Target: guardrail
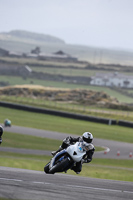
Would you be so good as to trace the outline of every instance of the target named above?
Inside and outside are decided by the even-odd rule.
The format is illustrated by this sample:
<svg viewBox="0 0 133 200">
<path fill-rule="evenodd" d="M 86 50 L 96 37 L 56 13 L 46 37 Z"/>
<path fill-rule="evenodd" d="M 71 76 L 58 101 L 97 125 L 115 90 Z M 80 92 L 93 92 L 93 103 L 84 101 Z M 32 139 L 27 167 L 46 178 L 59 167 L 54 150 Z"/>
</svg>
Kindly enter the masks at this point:
<svg viewBox="0 0 133 200">
<path fill-rule="evenodd" d="M 117 123 L 117 121 L 112 119 L 103 118 L 91 116 L 78 114 L 66 112 L 59 111 L 47 109 L 40 108 L 29 106 L 17 104 L 6 102 L 4 102 L 0 101 L 0 106 L 4 107 L 8 107 L 9 108 L 23 110 L 33 112 L 48 114 L 52 115 L 65 117 L 70 118 L 82 120 L 93 122 L 101 123 L 111 125 L 116 125 Z"/>
<path fill-rule="evenodd" d="M 126 121 L 122 120 L 119 120 L 118 123 L 118 125 L 123 126 L 129 127 L 133 128 L 133 122 Z"/>
</svg>

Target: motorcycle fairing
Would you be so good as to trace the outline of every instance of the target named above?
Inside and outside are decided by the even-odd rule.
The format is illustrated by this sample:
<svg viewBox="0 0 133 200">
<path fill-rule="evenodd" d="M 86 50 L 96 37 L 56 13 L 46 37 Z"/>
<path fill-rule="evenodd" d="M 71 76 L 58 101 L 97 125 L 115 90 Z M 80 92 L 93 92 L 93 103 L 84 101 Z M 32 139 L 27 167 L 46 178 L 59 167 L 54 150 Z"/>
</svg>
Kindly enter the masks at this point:
<svg viewBox="0 0 133 200">
<path fill-rule="evenodd" d="M 69 146 L 66 150 L 67 152 L 70 156 L 75 162 L 80 162 L 85 154 L 86 154 L 86 150 L 85 152 L 82 147 L 82 142 L 77 142 L 73 145 Z"/>
<path fill-rule="evenodd" d="M 62 154 L 63 156 L 66 152 L 66 149 L 63 150 L 59 152 L 52 158 L 50 163 L 49 168 L 50 169 L 54 166 L 55 162 L 58 158 L 59 156 L 60 158 Z"/>
</svg>

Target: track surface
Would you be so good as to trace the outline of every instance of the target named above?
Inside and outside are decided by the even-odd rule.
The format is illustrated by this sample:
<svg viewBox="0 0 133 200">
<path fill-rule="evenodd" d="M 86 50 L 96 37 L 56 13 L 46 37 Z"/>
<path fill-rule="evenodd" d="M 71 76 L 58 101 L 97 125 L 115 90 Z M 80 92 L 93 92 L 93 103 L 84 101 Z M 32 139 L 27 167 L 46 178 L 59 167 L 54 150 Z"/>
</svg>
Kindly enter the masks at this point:
<svg viewBox="0 0 133 200">
<path fill-rule="evenodd" d="M 99 200 L 126 200 L 124 199 L 133 200 L 133 182 L 128 182 L 116 181 L 96 179 L 77 176 L 71 176 L 66 174 L 62 174 L 48 175 L 42 172 L 36 171 L 25 170 L 9 168 L 4 167 L 0 167 L 0 196 L 9 199 L 26 199 L 31 200 L 29 199 L 35 200 L 39 199 L 40 200 L 69 200 L 67 199 L 75 200 L 84 199 L 84 200 L 88 199 Z"/>
<path fill-rule="evenodd" d="M 101 139 L 94 138 L 94 146 L 99 146 L 108 147 L 110 151 L 106 154 L 104 153 L 106 152 L 95 152 L 94 157 L 99 158 L 105 158 L 122 159 L 133 159 L 133 157 L 129 157 L 130 152 L 133 152 L 133 145 L 129 143 L 126 143 L 114 141 Z M 61 140 L 62 140 L 66 137 L 71 135 L 69 134 L 54 132 L 51 131 L 41 130 L 30 128 L 15 126 L 13 126 L 9 128 L 4 128 L 4 131 L 12 132 L 17 133 L 23 134 L 36 136 L 40 137 L 56 139 Z M 51 153 L 47 151 L 29 150 L 23 149 L 5 148 L 4 149 L 1 145 L 0 150 L 1 151 L 6 151 L 32 154 L 42 154 L 51 155 Z M 120 151 L 120 155 L 118 157 L 117 152 Z M 77 138 L 77 134 L 72 136 L 76 136 Z M 54 148 L 53 150 L 55 150 Z"/>
</svg>

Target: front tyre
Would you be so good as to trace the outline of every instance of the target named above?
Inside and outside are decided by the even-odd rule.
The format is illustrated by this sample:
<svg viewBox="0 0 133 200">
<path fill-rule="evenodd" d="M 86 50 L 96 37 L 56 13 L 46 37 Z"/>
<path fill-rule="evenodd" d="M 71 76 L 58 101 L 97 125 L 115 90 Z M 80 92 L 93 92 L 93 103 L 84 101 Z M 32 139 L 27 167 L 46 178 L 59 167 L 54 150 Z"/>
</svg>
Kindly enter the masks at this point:
<svg viewBox="0 0 133 200">
<path fill-rule="evenodd" d="M 49 171 L 50 174 L 53 174 L 57 172 L 63 172 L 68 165 L 69 165 L 69 161 L 68 158 L 65 158 L 65 159 L 53 166 Z"/>
<path fill-rule="evenodd" d="M 49 173 L 49 167 L 50 161 L 44 168 L 44 172 L 47 173 Z"/>
</svg>

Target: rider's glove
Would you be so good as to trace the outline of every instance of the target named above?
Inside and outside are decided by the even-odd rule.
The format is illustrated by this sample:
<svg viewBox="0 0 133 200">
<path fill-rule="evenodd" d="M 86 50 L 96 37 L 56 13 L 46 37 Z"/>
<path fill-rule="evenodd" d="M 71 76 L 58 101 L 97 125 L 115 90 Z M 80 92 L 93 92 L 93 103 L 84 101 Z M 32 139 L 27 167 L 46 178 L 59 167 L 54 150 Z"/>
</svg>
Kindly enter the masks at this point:
<svg viewBox="0 0 133 200">
<path fill-rule="evenodd" d="M 91 162 L 91 159 L 82 159 L 81 163 L 84 164 L 82 163 L 87 163 Z"/>
<path fill-rule="evenodd" d="M 73 137 L 69 136 L 63 140 L 65 143 L 71 143 L 72 142 L 72 138 Z"/>
<path fill-rule="evenodd" d="M 87 160 L 86 159 L 82 159 L 81 163 L 84 164 L 82 163 L 87 163 Z"/>
<path fill-rule="evenodd" d="M 72 141 L 72 137 L 70 135 L 69 138 L 70 144 Z"/>
</svg>

